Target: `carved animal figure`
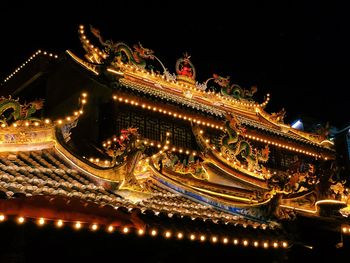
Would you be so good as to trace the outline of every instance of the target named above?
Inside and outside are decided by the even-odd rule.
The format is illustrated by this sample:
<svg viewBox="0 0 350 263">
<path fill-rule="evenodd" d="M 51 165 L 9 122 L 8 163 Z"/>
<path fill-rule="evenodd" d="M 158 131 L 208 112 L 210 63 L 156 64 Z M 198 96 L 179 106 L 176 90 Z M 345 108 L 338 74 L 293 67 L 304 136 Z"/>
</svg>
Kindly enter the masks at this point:
<svg viewBox="0 0 350 263">
<path fill-rule="evenodd" d="M 284 117 L 285 119 L 286 112 L 284 108 L 283 107 L 281 111 L 280 109 L 280 111 L 276 113 L 272 113 L 270 117 L 270 119 L 277 122 L 282 123 L 284 122 Z"/>
<path fill-rule="evenodd" d="M 90 26 L 91 31 L 93 35 L 99 39 L 99 41 L 105 48 L 106 53 L 110 55 L 107 59 L 108 63 L 114 62 L 116 59 L 119 63 L 121 61 L 127 63 L 144 68 L 145 68 L 146 64 L 146 59 L 154 59 L 154 51 L 150 49 L 142 47 L 141 43 L 133 45 L 134 51 L 126 44 L 121 42 L 115 43 L 110 40 L 104 41 L 100 34 L 99 30 L 96 29 Z"/>
<path fill-rule="evenodd" d="M 138 139 L 140 135 L 138 132 L 138 128 L 134 128 L 130 127 L 129 128 L 121 130 L 120 136 L 116 137 L 108 143 L 106 142 L 103 144 L 106 152 L 109 156 L 113 158 L 112 162 L 114 165 L 117 160 L 119 164 L 120 163 L 123 162 L 127 156 L 129 152 L 135 150 L 136 148 L 140 150 L 143 147 L 138 147 L 141 145 L 136 145 L 137 143 L 137 139 Z"/>
<path fill-rule="evenodd" d="M 0 100 L 0 123 L 6 124 L 7 125 L 9 121 L 14 120 L 14 121 L 21 120 L 34 120 L 39 121 L 40 119 L 31 116 L 36 112 L 36 111 L 43 108 L 43 100 L 36 100 L 31 102 L 27 104 L 22 105 L 18 102 L 18 98 L 17 100 L 12 99 L 11 96 L 8 98 L 1 97 Z M 7 115 L 8 110 L 12 110 L 12 111 L 9 115 L 9 116 L 5 116 L 5 111 Z"/>
<path fill-rule="evenodd" d="M 225 96 L 229 96 L 234 98 L 237 99 L 243 99 L 252 100 L 252 96 L 257 92 L 257 88 L 256 86 L 252 86 L 250 90 L 242 89 L 239 85 L 235 84 L 230 84 L 230 78 L 228 75 L 226 78 L 218 75 L 217 74 L 213 74 L 214 82 L 218 84 L 221 88 L 221 94 Z"/>
<path fill-rule="evenodd" d="M 235 117 L 227 116 L 228 119 L 225 124 L 226 133 L 221 139 L 221 151 L 227 154 L 232 158 L 238 161 L 237 157 L 240 156 L 247 161 L 248 165 L 248 169 L 262 170 L 258 162 L 267 162 L 269 155 L 269 149 L 267 145 L 262 149 L 258 150 L 252 147 L 248 141 L 244 139 L 241 135 L 246 131 L 240 124 L 239 120 Z"/>
</svg>

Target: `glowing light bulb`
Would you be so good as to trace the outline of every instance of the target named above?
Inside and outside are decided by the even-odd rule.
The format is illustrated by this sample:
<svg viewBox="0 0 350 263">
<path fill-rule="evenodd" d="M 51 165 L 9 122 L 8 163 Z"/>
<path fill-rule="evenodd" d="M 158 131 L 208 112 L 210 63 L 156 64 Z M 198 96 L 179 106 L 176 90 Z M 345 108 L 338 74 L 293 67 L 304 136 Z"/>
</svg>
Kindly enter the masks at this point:
<svg viewBox="0 0 350 263">
<path fill-rule="evenodd" d="M 18 220 L 19 225 L 20 224 L 24 223 L 25 219 L 24 217 L 18 217 L 17 222 Z"/>
<path fill-rule="evenodd" d="M 43 218 L 41 218 L 38 220 L 38 224 L 41 226 L 45 224 L 45 219 Z"/>
<path fill-rule="evenodd" d="M 79 230 L 82 226 L 80 222 L 78 221 L 77 223 L 76 221 L 75 228 Z"/>
<path fill-rule="evenodd" d="M 62 220 L 58 220 L 56 224 L 58 228 L 59 227 L 62 227 L 63 225 L 63 221 Z"/>
</svg>

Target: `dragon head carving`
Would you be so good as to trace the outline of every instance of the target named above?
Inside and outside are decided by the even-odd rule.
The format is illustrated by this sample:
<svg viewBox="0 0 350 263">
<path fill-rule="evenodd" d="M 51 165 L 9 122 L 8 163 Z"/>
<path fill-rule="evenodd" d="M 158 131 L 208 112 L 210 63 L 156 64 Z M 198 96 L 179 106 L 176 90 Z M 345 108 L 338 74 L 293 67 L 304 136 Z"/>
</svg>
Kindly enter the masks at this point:
<svg viewBox="0 0 350 263">
<path fill-rule="evenodd" d="M 230 76 L 225 77 L 227 78 L 221 76 L 217 74 L 213 74 L 214 82 L 221 86 L 221 87 L 225 87 L 229 86 L 230 82 Z"/>
<path fill-rule="evenodd" d="M 134 45 L 133 47 L 134 47 L 136 53 L 141 57 L 145 59 L 154 59 L 154 51 L 150 49 L 146 48 L 144 48 L 140 42 L 139 43 Z"/>
<path fill-rule="evenodd" d="M 223 77 L 217 74 L 213 74 L 213 76 L 214 82 L 220 86 L 222 95 L 235 98 L 236 99 L 244 99 L 250 101 L 252 96 L 257 92 L 257 88 L 256 86 L 252 86 L 250 90 L 244 89 L 238 85 L 236 84 L 230 84 L 230 78 L 229 76 L 225 77 Z"/>
<path fill-rule="evenodd" d="M 238 117 L 229 113 L 227 113 L 226 116 L 226 118 L 228 122 L 229 127 L 230 127 L 235 131 L 239 133 L 237 134 L 245 134 L 246 130 L 241 124 L 241 121 L 237 118 Z"/>
<path fill-rule="evenodd" d="M 279 123 L 283 123 L 284 122 L 285 114 L 286 116 L 286 111 L 283 107 L 279 112 L 275 113 L 272 113 L 270 117 L 270 119 Z"/>
<path fill-rule="evenodd" d="M 29 103 L 27 104 L 32 107 L 36 110 L 38 110 L 42 109 L 44 104 L 44 100 L 35 100 Z"/>
</svg>

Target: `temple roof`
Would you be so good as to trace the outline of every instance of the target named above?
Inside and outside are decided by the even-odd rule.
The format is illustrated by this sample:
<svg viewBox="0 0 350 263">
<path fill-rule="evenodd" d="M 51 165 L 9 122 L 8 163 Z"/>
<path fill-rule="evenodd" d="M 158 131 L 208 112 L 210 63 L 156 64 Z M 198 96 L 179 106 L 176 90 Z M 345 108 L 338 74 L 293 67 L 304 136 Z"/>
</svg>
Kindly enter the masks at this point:
<svg viewBox="0 0 350 263">
<path fill-rule="evenodd" d="M 64 119 L 52 120 L 48 119 L 42 120 L 31 116 L 32 112 L 26 112 L 28 107 L 20 104 L 17 100 L 2 98 L 2 105 L 9 105 L 15 109 L 22 109 L 26 114 L 17 116 L 14 122 L 5 118 L 1 126 L 0 139 L 0 217 L 2 221 L 9 217 L 16 217 L 21 224 L 26 220 L 39 220 L 43 225 L 45 221 L 56 221 L 60 224 L 70 223 L 79 228 L 86 224 L 103 226 L 109 229 L 122 228 L 124 232 L 131 230 L 154 235 L 155 231 L 168 231 L 175 221 L 179 225 L 178 232 L 192 240 L 199 239 L 198 235 L 207 236 L 212 235 L 215 240 L 222 238 L 224 243 L 233 242 L 238 237 L 245 238 L 244 245 L 262 243 L 264 239 L 264 248 L 271 245 L 286 247 L 288 235 L 277 221 L 270 220 L 236 212 L 209 204 L 175 190 L 157 178 L 157 171 L 154 176 L 146 176 L 128 184 L 128 180 L 134 175 L 126 173 L 124 167 L 130 166 L 130 161 L 115 167 L 100 167 L 73 153 L 67 143 L 70 139 L 70 130 L 76 126 L 80 116 L 83 114 L 88 95 L 84 92 L 79 100 L 80 108 Z M 235 235 L 223 234 L 224 229 L 237 228 Z M 43 103 L 34 101 L 28 104 L 39 109 Z M 201 230 L 201 225 L 206 225 L 206 231 Z M 187 222 L 185 227 L 180 225 L 182 221 Z"/>
<path fill-rule="evenodd" d="M 248 90 L 230 82 L 230 77 L 222 77 L 215 74 L 202 83 L 195 82 L 195 74 L 190 77 L 180 74 L 179 67 L 184 61 L 188 61 L 189 68 L 195 73 L 195 68 L 188 58 L 188 54 L 178 60 L 176 64 L 177 69 L 176 74 L 171 74 L 161 61 L 152 50 L 145 48 L 140 44 L 134 46 L 134 50 L 124 43 L 120 42 L 115 43 L 110 40 L 104 41 L 99 31 L 90 25 L 90 30 L 93 36 L 97 38 L 99 43 L 95 46 L 89 38 L 84 26 L 79 26 L 79 35 L 82 45 L 86 52 L 84 60 L 80 58 L 71 51 L 67 51 L 68 55 L 79 64 L 91 72 L 99 79 L 106 74 L 111 74 L 110 83 L 117 83 L 129 89 L 159 98 L 165 103 L 169 101 L 178 105 L 183 105 L 187 107 L 217 118 L 222 120 L 228 113 L 238 115 L 247 125 L 265 130 L 273 134 L 324 149 L 332 148 L 333 144 L 323 136 L 297 130 L 284 123 L 283 119 L 285 114 L 285 110 L 275 113 L 267 113 L 264 109 L 270 99 L 271 95 L 267 94 L 264 101 L 260 103 L 256 102 L 251 98 L 257 90 L 255 86 Z M 221 91 L 213 91 L 211 85 L 216 85 Z M 162 69 L 158 71 L 153 69 L 155 64 Z M 148 63 L 152 63 L 151 69 L 147 68 Z M 182 80 L 188 78 L 187 82 Z M 113 88 L 117 87 L 113 84 Z"/>
<path fill-rule="evenodd" d="M 286 240 L 286 233 L 280 228 L 273 224 L 265 224 L 250 220 L 238 215 L 234 215 L 194 201 L 184 196 L 161 187 L 155 181 L 147 180 L 142 185 L 148 189 L 147 198 L 142 197 L 135 200 L 134 194 L 123 191 L 114 190 L 112 185 L 105 181 L 87 174 L 75 168 L 54 148 L 36 151 L 14 152 L 2 152 L 0 156 L 0 192 L 1 200 L 0 211 L 8 216 L 19 215 L 30 218 L 44 218 L 49 221 L 62 219 L 66 223 L 73 223 L 78 220 L 83 224 L 89 224 L 92 219 L 96 223 L 120 227 L 120 222 L 115 224 L 115 220 L 119 220 L 118 214 L 113 215 L 106 212 L 111 207 L 124 213 L 124 225 L 133 228 L 141 228 L 147 231 L 154 228 L 160 229 L 166 229 L 176 221 L 178 231 L 182 230 L 184 234 L 193 232 L 198 233 L 201 224 L 205 224 L 211 230 L 201 231 L 204 236 L 217 232 L 221 233 L 225 229 L 235 228 L 235 235 L 226 232 L 225 236 L 235 238 L 243 237 L 252 240 Z M 45 212 L 45 209 L 61 209 L 61 212 L 72 206 L 72 216 L 58 212 L 54 213 Z M 192 227 L 181 226 L 181 221 L 187 222 L 187 220 L 193 221 Z M 87 205 L 91 208 L 87 210 L 81 210 L 80 206 L 84 207 Z M 139 221 L 132 219 L 135 212 Z M 21 201 L 22 205 L 18 206 L 15 200 Z M 74 219 L 74 213 L 81 213 Z M 23 204 L 27 204 L 27 208 Z"/>
<path fill-rule="evenodd" d="M 115 190 L 109 190 L 102 186 L 106 182 L 93 178 L 74 168 L 54 149 L 45 149 L 45 150 L 15 153 L 7 152 L 1 153 L 0 165 L 1 173 L 0 189 L 4 197 L 9 198 L 24 196 L 28 197 L 39 195 L 45 195 L 71 197 L 79 198 L 83 200 L 93 202 L 99 205 L 109 205 L 115 207 L 124 207 L 131 210 L 137 208 L 143 211 L 147 210 L 151 210 L 155 213 L 165 212 L 171 215 L 177 214 L 183 216 L 188 216 L 194 218 L 199 218 L 204 221 L 208 219 L 219 220 L 229 223 L 264 227 L 263 225 L 255 222 L 250 222 L 241 216 L 229 214 L 222 211 L 217 210 L 212 207 L 195 202 L 177 193 L 174 193 L 161 187 L 151 180 L 144 182 L 144 186 L 150 191 L 147 198 L 142 198 L 138 201 L 130 200 L 126 197 L 122 198 L 123 193 Z M 132 193 L 130 197 L 132 200 Z"/>
<path fill-rule="evenodd" d="M 5 80 L 2 85 L 17 94 L 24 90 L 42 76 L 47 68 L 32 69 L 29 79 L 13 78 L 31 60 L 46 55 L 50 58 L 60 58 L 60 63 L 74 65 L 83 76 L 77 77 L 76 72 L 66 68 L 52 78 L 56 89 L 51 90 L 44 88 L 44 92 L 51 92 L 51 113 L 60 113 L 62 117 L 52 120 L 31 116 L 44 105 L 39 101 L 21 104 L 16 99 L 2 97 L 0 101 L 2 108 L 0 136 L 0 221 L 10 218 L 22 223 L 26 220 L 38 220 L 39 224 L 47 221 L 71 225 L 78 229 L 87 226 L 93 230 L 102 227 L 112 231 L 117 227 L 120 232 L 155 235 L 162 234 L 166 239 L 172 236 L 183 239 L 239 244 L 244 246 L 286 248 L 294 241 L 294 233 L 288 232 L 283 223 L 295 216 L 295 211 L 318 217 L 315 200 L 330 196 L 331 191 L 315 197 L 320 181 L 325 175 L 322 169 L 315 171 L 315 163 L 335 159 L 333 143 L 321 135 L 298 131 L 283 122 L 285 111 L 269 114 L 264 109 L 270 98 L 268 94 L 261 104 L 251 99 L 257 88 L 246 90 L 235 84 L 231 84 L 229 77 L 224 78 L 215 74 L 202 84 L 195 81 L 196 72 L 188 54 L 178 60 L 176 66 L 176 75 L 169 72 L 151 50 L 136 44 L 133 51 L 127 44 L 100 41 L 105 50 L 99 49 L 88 42 L 81 26 L 80 35 L 86 54 L 83 60 L 70 51 L 61 56 L 39 51 Z M 96 95 L 91 105 L 90 109 L 116 103 L 122 103 L 171 118 L 188 122 L 195 149 L 187 149 L 170 144 L 168 131 L 160 136 L 162 142 L 139 137 L 136 127 L 122 127 L 124 134 L 115 136 L 110 142 L 102 143 L 106 151 L 93 145 L 107 160 L 105 166 L 88 160 L 71 140 L 71 129 L 75 128 L 80 117 L 84 118 L 88 95 L 84 90 L 79 100 L 80 108 L 63 117 L 59 110 L 74 106 L 71 102 L 84 85 Z M 261 165 L 269 160 L 269 145 L 298 155 L 311 157 L 312 163 L 285 171 Z M 96 117 L 100 113 L 98 109 L 91 114 L 84 125 L 86 135 L 94 133 L 94 143 L 105 139 L 104 128 L 93 130 L 95 123 L 104 118 Z M 160 63 L 164 71 L 160 72 L 148 67 L 145 58 L 152 58 Z M 338 209 L 345 204 L 343 195 L 329 203 Z M 61 88 L 63 76 L 73 76 L 69 88 Z M 340 181 L 331 190 L 335 193 L 344 193 L 344 186 Z M 221 87 L 219 92 L 208 87 L 209 80 Z M 264 144 L 265 148 L 253 148 L 250 141 L 258 141 L 257 145 Z M 113 144 L 113 140 L 119 143 L 119 147 L 108 149 L 107 144 Z M 294 160 L 288 160 L 287 165 L 292 166 Z M 175 151 L 182 160 L 175 158 Z M 329 182 L 334 183 L 330 175 Z M 79 86 L 70 90 L 73 85 Z M 98 31 L 92 33 L 99 36 Z"/>
</svg>

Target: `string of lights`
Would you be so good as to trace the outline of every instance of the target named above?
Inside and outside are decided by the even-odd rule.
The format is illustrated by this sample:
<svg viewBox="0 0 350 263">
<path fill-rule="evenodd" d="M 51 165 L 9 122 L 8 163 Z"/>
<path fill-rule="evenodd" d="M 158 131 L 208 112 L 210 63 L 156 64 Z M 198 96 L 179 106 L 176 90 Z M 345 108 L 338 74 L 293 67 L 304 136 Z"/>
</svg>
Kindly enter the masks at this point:
<svg viewBox="0 0 350 263">
<path fill-rule="evenodd" d="M 200 125 L 222 130 L 224 129 L 224 127 L 215 123 L 195 117 L 191 115 L 185 115 L 178 112 L 174 112 L 157 106 L 149 103 L 146 104 L 136 100 L 120 97 L 122 96 L 113 95 L 113 100 L 125 103 L 125 104 L 129 104 L 136 107 L 140 107 L 143 109 L 155 112 L 157 112 L 176 118 L 182 119 L 186 121 L 192 122 Z"/>
<path fill-rule="evenodd" d="M 66 124 L 68 122 L 70 122 L 76 117 L 83 114 L 83 108 L 84 106 L 87 102 L 87 96 L 88 96 L 86 92 L 82 92 L 80 100 L 81 105 L 79 110 L 75 111 L 69 116 L 68 116 L 64 119 L 58 119 L 53 121 L 48 118 L 47 118 L 42 121 L 36 121 L 24 120 L 26 121 L 19 120 L 12 123 L 11 127 L 15 128 L 19 128 L 24 126 L 27 127 L 33 126 L 38 127 L 44 125 L 49 125 L 53 123 L 54 124 L 58 125 L 58 126 Z M 9 127 L 7 124 L 3 123 L 0 126 L 1 128 L 5 128 Z"/>
<path fill-rule="evenodd" d="M 104 225 L 100 225 L 96 223 L 77 221 L 65 221 L 61 219 L 50 219 L 42 217 L 35 218 L 31 218 L 23 216 L 7 216 L 4 214 L 0 214 L 0 223 L 3 223 L 7 220 L 14 220 L 18 225 L 22 225 L 29 221 L 36 222 L 39 228 L 48 225 L 53 225 L 58 228 L 62 228 L 67 225 L 76 230 L 88 229 L 93 232 L 100 230 L 106 231 L 108 233 L 119 233 L 124 235 L 133 234 L 141 237 L 147 235 L 153 237 L 162 237 L 166 239 L 171 239 L 182 240 L 186 239 L 192 241 L 203 242 L 220 243 L 226 245 L 230 244 L 236 246 L 240 245 L 246 247 L 258 247 L 266 249 L 269 248 L 279 248 L 286 249 L 290 247 L 290 244 L 284 240 L 253 240 L 246 238 L 239 238 L 226 236 L 222 236 L 214 234 L 198 233 L 193 233 L 179 230 L 179 231 L 164 230 L 153 227 L 142 228 L 138 229 L 125 226 Z"/>
<path fill-rule="evenodd" d="M 28 64 L 36 57 L 39 55 L 44 55 L 55 58 L 56 60 L 58 57 L 59 56 L 54 54 L 46 51 L 38 50 L 31 56 L 22 64 L 17 68 L 9 75 L 3 80 L 3 84 L 4 83 L 8 81 L 14 76 L 22 69 Z"/>
<path fill-rule="evenodd" d="M 113 95 L 113 100 L 127 104 L 137 107 L 141 107 L 143 109 L 164 114 L 170 116 L 174 118 L 178 118 L 204 126 L 213 128 L 221 130 L 225 130 L 223 126 L 206 120 L 200 119 L 198 117 L 185 115 L 177 112 L 170 111 L 152 104 L 146 103 L 136 100 L 115 95 Z M 306 150 L 302 148 L 293 146 L 291 144 L 283 143 L 277 141 L 273 141 L 260 136 L 254 135 L 249 133 L 247 130 L 243 136 L 253 140 L 269 144 L 279 148 L 281 148 L 292 151 L 311 156 L 317 158 L 323 158 L 326 160 L 330 157 L 323 156 L 317 152 Z"/>
<path fill-rule="evenodd" d="M 152 158 L 156 158 L 157 155 L 162 153 L 166 151 L 177 152 L 181 154 L 196 156 L 198 152 L 191 149 L 186 149 L 181 147 L 177 147 L 173 145 L 170 145 L 170 142 L 169 137 L 171 133 L 170 132 L 166 132 L 166 139 L 163 146 L 162 142 L 154 140 L 147 139 L 137 139 L 137 143 L 142 143 L 146 146 L 155 147 L 159 149 L 157 153 L 152 155 Z M 88 160 L 93 163 L 98 164 L 96 165 L 106 166 L 110 164 L 110 160 L 104 160 L 104 161 L 99 158 L 90 157 Z M 112 136 L 112 137 L 106 140 L 102 143 L 102 146 L 105 147 L 112 144 L 112 143 L 117 141 L 117 136 Z M 147 157 L 146 162 L 150 161 Z M 82 158 L 87 159 L 85 156 Z"/>
</svg>

